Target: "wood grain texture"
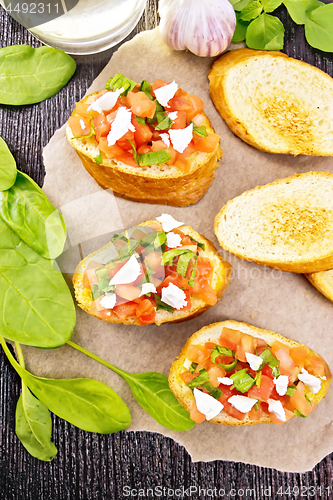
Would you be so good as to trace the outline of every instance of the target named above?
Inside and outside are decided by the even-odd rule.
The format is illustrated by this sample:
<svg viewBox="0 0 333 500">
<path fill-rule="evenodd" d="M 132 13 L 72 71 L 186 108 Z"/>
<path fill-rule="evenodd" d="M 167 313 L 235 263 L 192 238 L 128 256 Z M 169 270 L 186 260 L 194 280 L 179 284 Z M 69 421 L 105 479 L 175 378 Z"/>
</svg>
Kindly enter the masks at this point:
<svg viewBox="0 0 333 500">
<path fill-rule="evenodd" d="M 293 474 L 231 462 L 192 463 L 187 452 L 172 440 L 156 434 L 141 432 L 121 432 L 111 436 L 101 436 L 82 431 L 53 415 L 53 440 L 58 449 L 58 454 L 52 463 L 43 463 L 31 457 L 22 446 L 15 435 L 15 407 L 20 391 L 20 381 L 1 349 L 0 356 L 0 500 L 118 500 L 128 497 L 123 487 L 134 489 L 132 498 L 138 498 L 140 488 L 145 488 L 146 498 L 185 498 L 200 499 L 215 498 L 288 500 L 294 498 L 325 500 L 333 497 L 332 469 L 333 455 L 328 456 L 310 472 L 303 474 Z M 0 134 L 8 144 L 21 170 L 27 172 L 42 186 L 44 174 L 42 159 L 42 150 L 56 130 L 66 121 L 74 106 L 112 55 L 112 50 L 93 56 L 76 57 L 78 65 L 75 75 L 59 94 L 40 104 L 16 108 L 8 106 L 0 106 Z M 311 63 L 333 76 L 333 57 L 308 46 L 305 41 L 303 27 L 294 25 L 283 6 L 276 11 L 286 28 L 285 52 L 289 55 Z M 36 47 L 41 45 L 36 39 L 7 15 L 0 6 L 1 46 L 26 43 Z M 152 28 L 158 23 L 157 0 L 150 0 L 141 21 L 129 38 L 139 31 Z M 146 489 L 160 487 L 154 495 Z M 266 445 L 274 447 L 274 442 Z"/>
</svg>

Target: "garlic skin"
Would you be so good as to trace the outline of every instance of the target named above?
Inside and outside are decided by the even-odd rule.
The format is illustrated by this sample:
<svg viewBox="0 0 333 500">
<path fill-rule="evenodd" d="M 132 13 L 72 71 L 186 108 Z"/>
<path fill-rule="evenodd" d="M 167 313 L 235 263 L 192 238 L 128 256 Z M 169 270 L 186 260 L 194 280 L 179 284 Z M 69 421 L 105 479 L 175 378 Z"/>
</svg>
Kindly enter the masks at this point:
<svg viewBox="0 0 333 500">
<path fill-rule="evenodd" d="M 161 18 L 159 27 L 163 41 L 170 47 L 175 50 L 183 50 L 187 49 L 198 56 L 205 57 L 213 57 L 224 51 L 230 43 L 234 33 L 236 25 L 236 18 L 234 9 L 229 0 L 159 0 L 159 14 Z"/>
</svg>

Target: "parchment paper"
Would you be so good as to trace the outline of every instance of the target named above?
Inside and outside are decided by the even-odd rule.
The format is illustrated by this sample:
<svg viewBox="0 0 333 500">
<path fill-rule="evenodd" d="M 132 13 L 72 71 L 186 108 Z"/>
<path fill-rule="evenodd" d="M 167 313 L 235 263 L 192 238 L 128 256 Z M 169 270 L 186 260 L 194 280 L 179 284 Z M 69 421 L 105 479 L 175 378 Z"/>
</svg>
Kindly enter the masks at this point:
<svg viewBox="0 0 333 500">
<path fill-rule="evenodd" d="M 99 247 L 93 244 L 107 241 L 109 231 L 133 225 L 155 217 L 164 212 L 192 226 L 219 246 L 213 231 L 214 217 L 227 201 L 246 190 L 296 173 L 312 170 L 333 171 L 333 158 L 292 157 L 262 153 L 244 143 L 233 135 L 218 114 L 209 98 L 207 74 L 212 60 L 198 57 L 184 52 L 174 52 L 162 43 L 157 29 L 138 35 L 120 48 L 90 88 L 88 93 L 104 88 L 106 80 L 118 71 L 137 81 L 162 79 L 176 82 L 188 92 L 198 94 L 206 103 L 205 110 L 221 139 L 224 156 L 213 183 L 204 197 L 197 204 L 184 208 L 168 207 L 136 203 L 113 197 L 109 191 L 103 191 L 86 171 L 65 137 L 64 127 L 57 131 L 44 151 L 46 174 L 44 189 L 51 200 L 64 214 L 69 231 L 70 249 L 65 271 L 71 272 L 80 259 L 77 243 L 91 240 L 81 246 L 84 255 Z M 132 372 L 158 371 L 167 375 L 171 364 L 180 351 L 187 338 L 204 325 L 227 319 L 241 320 L 277 332 L 308 345 L 323 356 L 333 368 L 333 348 L 331 340 L 333 317 L 333 304 L 316 291 L 303 276 L 275 271 L 240 260 L 220 250 L 221 254 L 234 266 L 233 279 L 222 300 L 199 318 L 177 325 L 133 327 L 106 324 L 77 309 L 77 324 L 72 340 L 119 367 Z M 125 382 L 106 368 L 68 346 L 51 351 L 24 347 L 27 368 L 36 374 L 48 377 L 93 377 L 113 387 L 129 406 L 134 420 L 128 430 L 141 430 L 154 431 L 171 437 L 186 447 L 194 461 L 209 461 L 217 459 L 239 461 L 289 471 L 304 471 L 312 469 L 316 463 L 333 450 L 332 408 L 333 389 L 308 418 L 295 418 L 284 425 L 260 425 L 244 427 L 227 427 L 204 423 L 186 432 L 172 432 L 160 426 L 137 404 Z"/>
</svg>

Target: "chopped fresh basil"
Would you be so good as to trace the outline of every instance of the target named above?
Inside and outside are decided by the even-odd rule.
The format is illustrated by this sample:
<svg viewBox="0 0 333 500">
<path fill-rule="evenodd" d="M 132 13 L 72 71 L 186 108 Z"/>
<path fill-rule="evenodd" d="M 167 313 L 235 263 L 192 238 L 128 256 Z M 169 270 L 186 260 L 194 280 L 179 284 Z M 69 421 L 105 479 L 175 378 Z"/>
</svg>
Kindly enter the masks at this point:
<svg viewBox="0 0 333 500">
<path fill-rule="evenodd" d="M 163 119 L 165 111 L 165 110 L 155 98 L 154 101 L 155 105 L 156 103 L 156 110 L 153 118 L 151 119 L 147 118 L 147 122 L 151 124 L 152 123 L 159 122 Z"/>
<path fill-rule="evenodd" d="M 189 372 L 193 374 L 198 365 L 198 363 L 192 362 L 189 368 Z"/>
<path fill-rule="evenodd" d="M 203 243 L 201 243 L 196 240 L 189 235 L 188 235 L 192 241 L 196 243 L 199 247 L 200 248 L 204 251 L 205 249 L 205 244 Z"/>
<path fill-rule="evenodd" d="M 155 294 L 154 298 L 157 305 L 156 306 L 156 310 L 165 310 L 169 312 L 174 312 L 174 310 L 172 307 L 161 300 L 160 296 L 156 295 Z"/>
<path fill-rule="evenodd" d="M 116 73 L 116 75 L 108 80 L 105 87 L 108 91 L 109 90 L 115 91 L 120 89 L 123 88 L 124 90 L 121 95 L 125 95 L 126 96 L 128 92 L 132 90 L 137 84 L 137 83 L 132 80 L 128 78 L 127 78 L 119 73 Z"/>
<path fill-rule="evenodd" d="M 197 264 L 197 258 L 195 258 L 195 259 L 192 271 L 191 276 L 188 282 L 188 284 L 190 287 L 194 287 L 195 278 L 196 274 Z"/>
<path fill-rule="evenodd" d="M 254 411 L 258 411 L 259 409 L 260 403 L 259 399 L 255 404 L 253 408 L 254 408 Z"/>
<path fill-rule="evenodd" d="M 193 124 L 193 133 L 194 133 L 200 137 L 203 138 L 207 137 L 208 134 L 207 133 L 206 127 L 203 125 L 199 126 L 201 127 L 196 126 L 193 122 L 189 122 Z"/>
<path fill-rule="evenodd" d="M 265 365 L 267 364 L 270 368 L 272 368 L 273 375 L 276 377 L 280 376 L 280 372 L 278 367 L 279 365 L 279 361 L 271 352 L 267 347 L 260 355 L 260 356 L 263 360 L 264 363 L 261 368 Z"/>
<path fill-rule="evenodd" d="M 257 372 L 255 376 L 255 383 L 260 389 L 261 381 L 262 371 L 261 370 Z"/>
<path fill-rule="evenodd" d="M 109 260 L 111 261 L 108 261 L 106 265 L 107 265 L 110 270 L 114 269 L 115 268 L 115 264 L 114 264 L 113 260 Z"/>
<path fill-rule="evenodd" d="M 133 255 L 135 254 L 135 250 L 139 243 L 137 240 L 131 238 L 126 241 L 127 244 L 122 247 L 118 252 L 119 257 L 121 261 L 127 260 Z M 138 257 L 138 254 L 135 255 Z"/>
<path fill-rule="evenodd" d="M 96 134 L 93 121 L 93 118 L 91 118 L 91 122 L 90 124 L 91 130 L 89 134 L 80 136 L 74 136 L 73 139 L 77 139 L 77 138 L 81 139 L 85 138 L 89 138 Z"/>
<path fill-rule="evenodd" d="M 101 165 L 103 162 L 103 158 L 101 153 L 99 153 L 99 155 L 94 158 L 94 161 L 99 165 Z"/>
<path fill-rule="evenodd" d="M 153 243 L 155 248 L 156 249 L 160 247 L 165 243 L 166 243 L 167 239 L 166 233 L 162 231 L 158 231 L 156 237 Z"/>
<path fill-rule="evenodd" d="M 174 248 L 164 253 L 162 257 L 162 264 L 164 265 L 168 265 L 168 264 L 172 265 L 173 260 L 175 257 L 185 253 L 191 254 L 193 258 L 196 254 L 192 250 L 180 248 Z"/>
<path fill-rule="evenodd" d="M 102 279 L 108 279 L 110 282 L 110 277 L 108 272 L 106 268 L 104 266 L 95 270 L 96 275 L 99 280 Z"/>
<path fill-rule="evenodd" d="M 303 414 L 299 411 L 300 410 L 295 409 L 294 412 L 295 416 L 305 418 L 308 416 Z"/>
<path fill-rule="evenodd" d="M 145 166 L 150 165 L 161 164 L 165 163 L 171 159 L 171 156 L 168 149 L 159 150 L 159 151 L 150 152 L 142 154 L 137 154 L 136 149 L 133 142 L 129 141 L 132 147 L 134 159 L 139 166 Z"/>
<path fill-rule="evenodd" d="M 151 93 L 152 88 L 150 84 L 147 81 L 143 80 L 140 85 L 140 90 L 143 92 L 148 96 L 150 100 L 154 100 L 154 98 Z"/>
<path fill-rule="evenodd" d="M 193 390 L 194 388 L 198 387 L 207 382 L 208 382 L 210 377 L 209 374 L 206 369 L 202 368 L 203 369 L 200 369 L 197 376 L 196 377 L 186 384 L 189 388 Z"/>
<path fill-rule="evenodd" d="M 93 284 L 92 287 L 91 292 L 92 290 L 92 297 L 93 301 L 94 301 L 102 295 L 103 295 L 103 292 L 99 290 L 99 288 L 98 284 Z"/>
<path fill-rule="evenodd" d="M 126 236 L 123 233 L 117 234 L 116 233 L 112 236 L 111 241 L 112 242 L 116 242 L 114 241 L 120 240 L 127 241 L 127 240 Z"/>
<path fill-rule="evenodd" d="M 218 399 L 223 393 L 220 389 L 215 387 L 208 381 L 204 383 L 200 386 L 202 387 L 208 392 L 210 396 L 215 397 L 213 398 Z"/>
<path fill-rule="evenodd" d="M 292 385 L 288 387 L 286 393 L 286 395 L 291 396 L 294 394 L 297 389 L 296 386 Z"/>
<path fill-rule="evenodd" d="M 136 115 L 135 116 L 135 117 L 138 123 L 141 124 L 145 124 L 145 119 L 144 117 L 140 117 Z"/>
<path fill-rule="evenodd" d="M 310 408 L 312 408 L 312 402 L 309 397 L 305 394 L 305 399 L 306 399 L 308 403 Z"/>
<path fill-rule="evenodd" d="M 153 268 L 147 260 L 145 263 L 146 268 L 145 273 L 145 275 L 144 279 L 146 283 L 151 283 L 152 278 L 156 271 Z"/>
<path fill-rule="evenodd" d="M 173 123 L 171 119 L 167 116 L 165 116 L 161 121 L 157 120 L 159 121 L 158 125 L 155 126 L 155 130 L 166 130 L 170 129 Z"/>
<path fill-rule="evenodd" d="M 222 367 L 228 372 L 234 370 L 238 362 L 237 358 L 229 364 L 227 364 L 217 363 L 216 360 L 218 356 L 223 355 L 229 357 L 234 357 L 234 352 L 231 350 L 225 347 L 221 346 L 214 346 L 214 347 L 211 352 L 211 361 L 215 364 Z"/>
<path fill-rule="evenodd" d="M 177 264 L 177 272 L 181 277 L 185 278 L 190 260 L 193 258 L 193 252 L 190 251 L 185 253 L 185 252 L 180 255 Z"/>
<path fill-rule="evenodd" d="M 156 237 L 156 231 L 154 231 L 147 234 L 141 239 L 140 244 L 145 248 L 152 244 L 155 241 Z"/>
<path fill-rule="evenodd" d="M 247 368 L 240 370 L 231 375 L 230 378 L 233 382 L 235 389 L 243 393 L 247 392 L 255 383 L 255 380 L 248 374 L 247 373 Z"/>
<path fill-rule="evenodd" d="M 104 292 L 105 290 L 105 288 L 109 287 L 110 277 L 107 278 L 99 279 L 98 284 L 99 290 Z"/>
</svg>

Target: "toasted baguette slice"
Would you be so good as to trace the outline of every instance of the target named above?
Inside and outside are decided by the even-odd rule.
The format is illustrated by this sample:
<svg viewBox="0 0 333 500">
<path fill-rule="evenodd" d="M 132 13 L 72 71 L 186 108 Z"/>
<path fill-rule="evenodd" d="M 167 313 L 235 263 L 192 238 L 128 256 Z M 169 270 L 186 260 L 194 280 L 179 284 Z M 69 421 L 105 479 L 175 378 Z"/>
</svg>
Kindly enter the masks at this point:
<svg viewBox="0 0 333 500">
<path fill-rule="evenodd" d="M 308 172 L 279 180 L 243 193 L 226 204 L 215 218 L 215 232 L 222 247 L 240 258 L 285 271 L 300 273 L 310 273 L 333 269 L 333 174 L 322 172 Z"/>
<path fill-rule="evenodd" d="M 225 54 L 215 61 L 209 74 L 211 97 L 218 111 L 233 133 L 252 146 L 260 150 L 273 153 L 300 155 L 333 156 L 333 80 L 328 74 L 304 62 L 289 57 L 279 52 L 238 49 Z"/>
<path fill-rule="evenodd" d="M 324 271 L 316 273 L 308 274 L 305 275 L 312 285 L 328 299 L 333 302 L 333 269 L 328 271 Z"/>
<path fill-rule="evenodd" d="M 220 301 L 229 283 L 231 274 L 232 266 L 226 261 L 219 256 L 216 249 L 211 242 L 189 226 L 180 226 L 179 229 L 185 234 L 190 236 L 200 243 L 205 244 L 205 250 L 200 255 L 209 259 L 212 265 L 213 271 L 211 279 L 211 285 Z M 90 289 L 83 286 L 83 276 L 84 272 L 91 261 L 103 262 L 103 255 L 107 255 L 110 242 L 106 246 L 92 253 L 82 260 L 77 267 L 73 276 L 73 282 L 75 294 L 78 304 L 83 310 L 96 317 L 99 317 L 91 312 L 92 297 Z M 169 312 L 165 310 L 157 310 L 155 324 L 160 325 L 164 323 L 173 323 L 185 321 L 200 315 L 212 307 L 199 298 L 191 297 L 191 310 Z M 124 321 L 114 317 L 102 320 L 111 323 L 122 323 L 128 325 L 140 325 L 138 318 L 134 315 L 129 317 Z M 157 221 L 148 221 L 140 224 L 144 226 L 153 223 L 157 224 Z"/>
<path fill-rule="evenodd" d="M 164 204 L 172 206 L 186 206 L 195 203 L 201 199 L 213 181 L 218 162 L 222 157 L 222 151 L 219 144 L 212 153 L 194 152 L 189 158 L 191 165 L 189 172 L 183 172 L 174 165 L 161 164 L 142 167 L 133 167 L 115 159 L 104 158 L 102 164 L 97 164 L 94 159 L 100 154 L 97 141 L 95 137 L 75 139 L 68 124 L 66 130 L 67 139 L 74 148 L 86 169 L 103 189 L 112 189 L 114 194 L 129 200 L 146 203 L 157 204 Z M 206 114 L 203 124 L 209 132 L 215 132 Z M 86 103 L 93 94 L 85 97 L 81 102 Z M 74 109 L 73 116 L 77 114 Z"/>
<path fill-rule="evenodd" d="M 180 376 L 186 369 L 183 364 L 187 358 L 187 351 L 191 345 L 204 345 L 207 341 L 218 344 L 223 328 L 241 331 L 241 332 L 266 341 L 270 345 L 277 341 L 289 347 L 299 347 L 303 345 L 271 331 L 266 330 L 238 321 L 229 320 L 212 324 L 202 328 L 191 336 L 187 341 L 176 361 L 172 364 L 169 376 L 169 383 L 171 390 L 186 410 L 190 412 L 194 399 L 192 391 L 184 382 Z M 268 415 L 264 412 L 261 420 L 251 420 L 248 415 L 241 421 L 229 415 L 223 409 L 218 415 L 209 421 L 216 424 L 235 426 L 253 425 L 263 423 L 272 423 Z M 314 394 L 307 390 L 307 395 L 313 403 L 318 404 L 326 395 L 330 385 L 332 377 L 328 366 L 324 361 L 326 380 L 321 380 L 321 387 L 318 393 Z M 309 356 L 315 355 L 322 359 L 320 356 L 310 349 Z"/>
</svg>

